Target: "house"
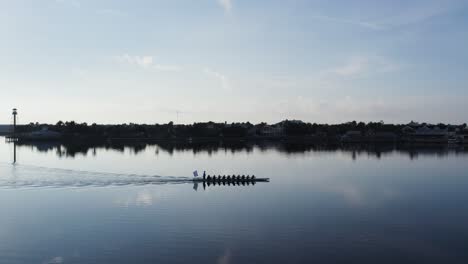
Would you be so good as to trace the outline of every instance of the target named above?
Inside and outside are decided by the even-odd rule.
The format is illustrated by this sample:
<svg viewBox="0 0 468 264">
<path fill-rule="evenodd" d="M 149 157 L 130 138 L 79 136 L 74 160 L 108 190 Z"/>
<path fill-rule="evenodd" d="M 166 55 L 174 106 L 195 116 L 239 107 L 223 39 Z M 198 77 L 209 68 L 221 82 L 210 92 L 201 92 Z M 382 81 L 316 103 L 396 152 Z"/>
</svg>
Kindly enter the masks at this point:
<svg viewBox="0 0 468 264">
<path fill-rule="evenodd" d="M 348 131 L 341 137 L 341 141 L 344 143 L 354 143 L 366 141 L 361 131 Z"/>
<path fill-rule="evenodd" d="M 459 136 L 463 144 L 468 144 L 468 128 L 466 128 L 462 129 L 459 133 Z"/>
<path fill-rule="evenodd" d="M 409 141 L 416 143 L 448 143 L 449 133 L 447 128 L 443 129 L 442 129 L 437 126 L 433 128 L 429 128 L 429 127 L 425 125 L 416 129 L 411 133 L 407 133 L 406 135 Z M 409 131 L 405 131 L 403 132 L 407 132 Z"/>
<path fill-rule="evenodd" d="M 261 136 L 270 137 L 278 137 L 283 136 L 283 134 L 284 130 L 282 126 L 277 124 L 278 125 L 266 125 L 260 128 L 259 127 L 258 134 L 260 134 Z"/>
<path fill-rule="evenodd" d="M 25 140 L 57 140 L 61 138 L 61 133 L 49 130 L 48 129 L 47 127 L 43 127 L 41 130 L 21 135 L 20 137 Z"/>
<path fill-rule="evenodd" d="M 413 129 L 413 127 L 408 125 L 409 126 L 405 126 L 402 130 L 402 133 L 405 134 L 411 134 L 415 132 L 416 131 L 414 127 Z"/>
</svg>

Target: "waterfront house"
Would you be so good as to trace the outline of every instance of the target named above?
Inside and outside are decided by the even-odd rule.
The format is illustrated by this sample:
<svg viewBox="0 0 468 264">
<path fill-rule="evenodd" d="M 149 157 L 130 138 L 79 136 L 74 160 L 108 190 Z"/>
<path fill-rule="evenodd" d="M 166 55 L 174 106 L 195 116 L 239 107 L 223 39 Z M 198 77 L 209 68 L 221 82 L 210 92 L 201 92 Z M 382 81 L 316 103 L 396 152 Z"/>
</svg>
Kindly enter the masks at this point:
<svg viewBox="0 0 468 264">
<path fill-rule="evenodd" d="M 348 131 L 341 137 L 341 141 L 344 143 L 356 143 L 365 141 L 365 139 L 361 131 Z"/>
<path fill-rule="evenodd" d="M 283 134 L 284 130 L 282 126 L 278 124 L 274 125 L 266 125 L 262 127 L 258 130 L 260 135 L 262 136 L 269 137 L 278 137 L 283 136 Z"/>
<path fill-rule="evenodd" d="M 462 143 L 464 144 L 468 144 L 468 128 L 463 128 L 465 129 L 461 129 L 458 135 L 459 135 L 460 138 Z"/>
<path fill-rule="evenodd" d="M 49 130 L 48 127 L 44 127 L 40 130 L 29 133 L 21 134 L 20 133 L 19 138 L 25 140 L 57 140 L 61 138 L 62 134 L 58 132 Z"/>
<path fill-rule="evenodd" d="M 440 127 L 436 126 L 432 128 L 429 127 L 425 125 L 416 129 L 415 129 L 413 133 L 406 134 L 407 139 L 411 142 L 416 143 L 428 143 L 433 144 L 448 143 L 449 133 L 448 129 L 447 128 L 441 129 Z M 405 132 L 409 132 L 407 131 L 402 131 Z"/>
<path fill-rule="evenodd" d="M 402 129 L 402 133 L 405 135 L 409 135 L 415 133 L 416 129 L 410 126 L 406 126 Z"/>
</svg>

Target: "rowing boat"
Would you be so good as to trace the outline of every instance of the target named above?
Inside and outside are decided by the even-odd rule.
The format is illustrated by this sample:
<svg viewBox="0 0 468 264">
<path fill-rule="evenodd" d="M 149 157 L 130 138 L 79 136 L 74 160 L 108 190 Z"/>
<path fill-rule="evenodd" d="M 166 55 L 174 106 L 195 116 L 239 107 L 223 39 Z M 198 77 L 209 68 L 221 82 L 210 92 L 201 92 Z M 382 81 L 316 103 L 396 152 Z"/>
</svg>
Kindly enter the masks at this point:
<svg viewBox="0 0 468 264">
<path fill-rule="evenodd" d="M 222 182 L 229 183 L 240 183 L 244 182 L 245 183 L 250 182 L 248 183 L 263 182 L 269 182 L 269 178 L 253 178 L 246 179 L 248 178 L 242 179 L 227 179 L 209 178 L 211 179 L 204 178 L 206 179 L 200 178 L 195 178 L 194 177 L 193 182 L 200 183 L 217 183 L 219 182 L 224 183 Z"/>
</svg>

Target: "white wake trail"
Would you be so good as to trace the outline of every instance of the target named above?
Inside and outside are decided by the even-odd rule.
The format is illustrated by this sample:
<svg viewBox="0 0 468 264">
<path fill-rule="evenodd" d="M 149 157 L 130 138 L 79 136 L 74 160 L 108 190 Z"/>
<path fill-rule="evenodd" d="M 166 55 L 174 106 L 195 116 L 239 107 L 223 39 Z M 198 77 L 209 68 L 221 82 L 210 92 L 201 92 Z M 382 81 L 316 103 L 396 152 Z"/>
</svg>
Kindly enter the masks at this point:
<svg viewBox="0 0 468 264">
<path fill-rule="evenodd" d="M 160 184 L 167 184 L 186 183 L 191 182 L 191 178 L 185 177 L 164 176 L 156 175 L 124 174 L 99 172 L 53 168 L 29 165 L 22 165 L 0 164 L 0 188 L 13 188 L 44 187 L 56 188 L 65 187 L 97 187 L 114 186 L 137 185 Z"/>
</svg>

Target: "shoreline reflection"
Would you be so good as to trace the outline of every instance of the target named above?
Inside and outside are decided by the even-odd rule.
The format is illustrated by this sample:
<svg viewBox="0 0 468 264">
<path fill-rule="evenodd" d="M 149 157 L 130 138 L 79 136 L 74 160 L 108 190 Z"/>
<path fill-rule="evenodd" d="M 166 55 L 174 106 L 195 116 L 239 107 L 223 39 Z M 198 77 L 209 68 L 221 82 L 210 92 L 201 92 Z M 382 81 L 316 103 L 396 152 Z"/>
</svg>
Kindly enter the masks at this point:
<svg viewBox="0 0 468 264">
<path fill-rule="evenodd" d="M 406 155 L 411 160 L 416 159 L 420 156 L 428 156 L 445 157 L 450 155 L 463 156 L 468 155 L 468 149 L 463 146 L 448 146 L 444 145 L 422 146 L 395 145 L 391 144 L 371 145 L 366 144 L 360 145 L 351 145 L 303 144 L 283 142 L 270 142 L 266 141 L 250 142 L 246 141 L 244 142 L 216 142 L 194 143 L 159 142 L 155 143 L 135 142 L 121 142 L 75 143 L 43 142 L 20 142 L 14 143 L 14 154 L 16 162 L 16 148 L 28 148 L 43 153 L 55 152 L 56 156 L 63 158 L 74 158 L 78 155 L 86 156 L 90 155 L 94 156 L 98 155 L 99 150 L 111 151 L 124 153 L 129 152 L 132 154 L 137 155 L 146 151 L 150 148 L 154 148 L 154 155 L 159 155 L 160 151 L 173 155 L 174 153 L 191 151 L 194 155 L 203 154 L 213 155 L 222 152 L 234 154 L 239 153 L 245 153 L 275 151 L 288 156 L 293 155 L 303 155 L 312 152 L 340 152 L 350 156 L 351 159 L 356 160 L 361 157 L 366 157 L 380 159 L 395 153 Z"/>
</svg>

